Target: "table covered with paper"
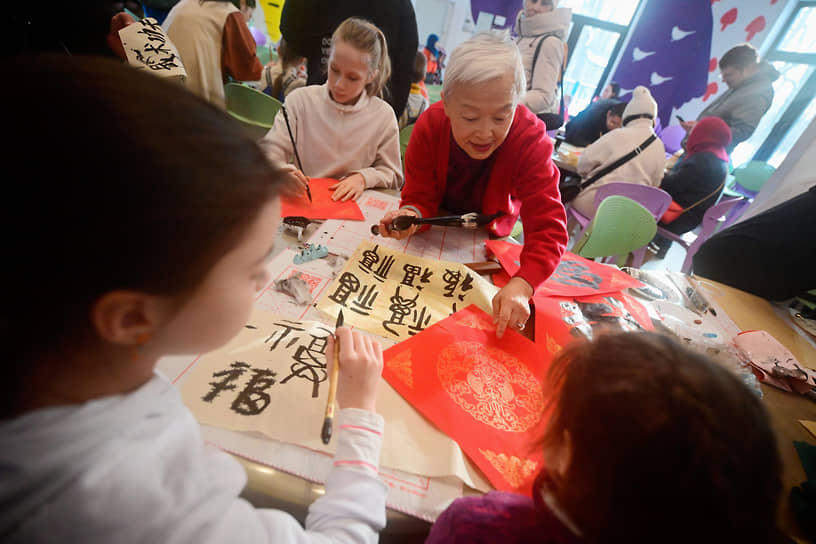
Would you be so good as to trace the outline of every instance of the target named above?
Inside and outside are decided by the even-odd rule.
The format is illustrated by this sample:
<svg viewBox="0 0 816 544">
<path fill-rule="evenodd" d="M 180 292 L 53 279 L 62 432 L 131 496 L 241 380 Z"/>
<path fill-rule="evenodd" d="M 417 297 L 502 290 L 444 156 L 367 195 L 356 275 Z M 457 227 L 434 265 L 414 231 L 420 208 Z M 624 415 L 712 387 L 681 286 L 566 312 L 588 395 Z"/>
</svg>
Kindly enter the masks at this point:
<svg viewBox="0 0 816 544">
<path fill-rule="evenodd" d="M 170 378 L 180 385 L 184 400 L 201 424 L 207 441 L 237 455 L 320 484 L 328 474 L 334 444 L 324 445 L 320 438 L 328 385 L 325 354 L 326 339 L 341 308 L 347 324 L 375 336 L 387 349 L 377 408 L 386 420 L 380 475 L 389 486 L 388 507 L 426 521 L 433 521 L 451 501 L 467 492 L 497 489 L 527 493 L 543 461 L 535 445 L 546 422 L 542 384 L 550 359 L 570 339 L 609 327 L 625 330 L 659 329 L 676 335 L 730 367 L 760 393 L 749 352 L 768 348 L 769 339 L 735 342 L 741 332 L 721 308 L 719 313 L 705 295 L 711 288 L 679 274 L 621 270 L 567 253 L 555 273 L 534 295 L 531 339 L 512 331 L 497 340 L 491 315 L 493 294 L 516 271 L 521 247 L 509 241 L 489 240 L 483 231 L 436 227 L 402 241 L 373 236 L 369 229 L 387 211 L 397 207 L 398 198 L 368 190 L 358 201 L 365 221 L 330 219 L 310 227 L 302 240 L 282 249 L 269 265 L 272 280 L 259 295 L 249 323 L 226 347 L 176 365 Z M 484 261 L 490 256 L 501 262 L 503 271 L 492 278 L 478 275 L 461 263 Z M 295 265 L 294 258 L 306 243 L 328 247 L 328 256 Z M 790 383 L 769 368 L 767 376 L 806 393 L 804 385 Z M 812 382 L 816 374 L 798 365 Z"/>
</svg>

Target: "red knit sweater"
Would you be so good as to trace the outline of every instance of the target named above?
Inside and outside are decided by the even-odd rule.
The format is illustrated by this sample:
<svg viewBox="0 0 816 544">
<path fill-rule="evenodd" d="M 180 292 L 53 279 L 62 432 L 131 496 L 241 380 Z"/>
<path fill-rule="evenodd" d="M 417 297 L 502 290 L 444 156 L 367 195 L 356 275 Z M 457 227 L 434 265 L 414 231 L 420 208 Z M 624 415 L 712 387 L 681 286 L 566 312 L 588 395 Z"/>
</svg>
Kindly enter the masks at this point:
<svg viewBox="0 0 816 544">
<path fill-rule="evenodd" d="M 568 240 L 565 211 L 561 201 L 558 187 L 559 172 L 551 159 L 553 148 L 543 123 L 523 105 L 518 105 L 509 133 L 500 147 L 494 151 L 496 155 L 482 204 L 482 213 L 492 214 L 502 210 L 506 214 L 488 225 L 489 231 L 496 236 L 506 236 L 510 234 L 520 214 L 524 229 L 524 248 L 521 253 L 520 268 L 516 275 L 524 279 L 535 289 L 547 279 L 557 266 Z M 446 187 L 451 136 L 451 125 L 441 101 L 434 104 L 419 117 L 410 138 L 405 161 L 405 184 L 402 190 L 401 206 L 411 206 L 417 209 L 424 218 L 435 216 L 446 192 Z"/>
</svg>

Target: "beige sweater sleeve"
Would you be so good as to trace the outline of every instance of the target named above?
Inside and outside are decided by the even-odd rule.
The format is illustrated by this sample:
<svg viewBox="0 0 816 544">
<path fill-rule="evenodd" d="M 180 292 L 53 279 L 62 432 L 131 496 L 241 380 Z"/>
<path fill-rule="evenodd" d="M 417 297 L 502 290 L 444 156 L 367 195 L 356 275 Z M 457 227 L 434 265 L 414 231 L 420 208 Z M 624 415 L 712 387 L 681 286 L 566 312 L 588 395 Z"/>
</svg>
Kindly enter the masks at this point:
<svg viewBox="0 0 816 544">
<path fill-rule="evenodd" d="M 374 188 L 401 189 L 403 182 L 403 175 L 401 163 L 399 140 L 399 129 L 397 120 L 389 108 L 387 116 L 383 116 L 381 125 L 377 133 L 379 137 L 375 160 L 371 166 L 357 170 L 364 178 L 366 183 L 366 188 Z"/>
</svg>

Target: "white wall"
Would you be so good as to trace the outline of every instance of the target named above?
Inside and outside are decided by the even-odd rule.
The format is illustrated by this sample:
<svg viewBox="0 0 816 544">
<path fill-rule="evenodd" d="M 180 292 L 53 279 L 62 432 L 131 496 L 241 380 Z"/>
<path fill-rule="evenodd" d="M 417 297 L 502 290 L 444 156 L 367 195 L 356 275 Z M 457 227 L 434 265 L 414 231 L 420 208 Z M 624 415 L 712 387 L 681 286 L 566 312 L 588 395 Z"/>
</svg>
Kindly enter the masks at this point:
<svg viewBox="0 0 816 544">
<path fill-rule="evenodd" d="M 752 203 L 743 214 L 740 220 L 753 216 L 790 199 L 807 190 L 816 183 L 816 119 L 813 119 L 807 128 L 775 172 L 770 177 Z M 806 239 L 803 243 L 814 243 Z"/>
</svg>

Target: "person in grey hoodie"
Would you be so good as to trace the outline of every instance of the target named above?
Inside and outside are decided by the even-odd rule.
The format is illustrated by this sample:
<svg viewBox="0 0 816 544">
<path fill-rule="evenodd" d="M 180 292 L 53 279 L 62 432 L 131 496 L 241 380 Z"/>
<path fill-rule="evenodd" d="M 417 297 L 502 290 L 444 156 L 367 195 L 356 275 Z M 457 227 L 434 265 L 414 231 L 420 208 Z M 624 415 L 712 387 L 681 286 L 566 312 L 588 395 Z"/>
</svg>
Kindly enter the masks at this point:
<svg viewBox="0 0 816 544">
<path fill-rule="evenodd" d="M 521 53 L 527 82 L 527 92 L 522 101 L 534 114 L 558 114 L 560 106 L 558 84 L 565 56 L 565 43 L 571 20 L 571 10 L 567 8 L 557 8 L 557 0 L 525 0 L 524 7 L 518 14 L 515 25 L 516 41 Z M 550 130 L 558 127 L 547 123 Z"/>
<path fill-rule="evenodd" d="M 727 150 L 730 154 L 737 145 L 750 137 L 771 105 L 774 95 L 772 84 L 780 75 L 778 71 L 766 61 L 759 62 L 757 50 L 751 44 L 743 43 L 732 48 L 723 55 L 719 61 L 721 77 L 728 88 L 698 115 L 697 122 L 706 117 L 718 117 L 725 121 L 732 133 L 732 140 Z M 697 121 L 685 121 L 680 124 L 689 134 Z M 685 149 L 685 138 L 682 145 Z"/>
</svg>

